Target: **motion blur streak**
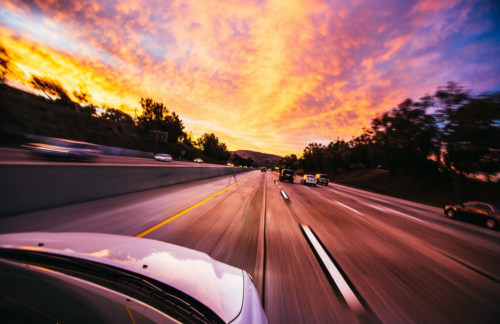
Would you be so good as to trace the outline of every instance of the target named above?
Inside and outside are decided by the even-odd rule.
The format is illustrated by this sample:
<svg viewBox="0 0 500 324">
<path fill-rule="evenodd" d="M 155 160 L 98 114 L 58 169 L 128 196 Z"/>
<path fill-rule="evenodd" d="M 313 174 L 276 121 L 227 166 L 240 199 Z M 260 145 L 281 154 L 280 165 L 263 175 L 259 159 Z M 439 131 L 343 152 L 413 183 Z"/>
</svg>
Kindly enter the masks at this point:
<svg viewBox="0 0 500 324">
<path fill-rule="evenodd" d="M 159 228 L 190 211 L 203 204 L 213 198 L 219 195 L 233 187 L 244 181 L 252 176 L 256 175 L 254 174 L 251 175 L 241 180 L 226 188 L 211 196 L 181 212 L 156 225 L 149 229 L 135 236 L 139 238 L 140 238 L 145 236 Z"/>
<path fill-rule="evenodd" d="M 93 232 L 134 236 L 184 211 L 223 190 L 227 191 L 150 233 L 147 238 L 170 243 L 200 251 L 217 260 L 244 270 L 255 278 L 260 271 L 265 271 L 263 286 L 265 310 L 270 324 L 293 323 L 472 323 L 497 324 L 499 316 L 498 301 L 500 297 L 500 233 L 468 222 L 447 219 L 443 209 L 330 183 L 328 187 L 321 186 L 306 188 L 296 184 L 280 183 L 290 200 L 285 200 L 271 178 L 279 175 L 275 172 L 250 171 L 235 176 L 239 186 L 226 190 L 234 180 L 233 176 L 213 178 L 35 212 L 0 218 L 0 233 L 35 231 L 62 232 Z M 307 224 L 364 309 L 363 316 L 352 310 L 336 285 L 332 284 L 307 241 L 299 224 Z M 260 265 L 259 242 L 265 238 L 265 266 Z M 359 217 L 336 202 L 353 207 L 367 217 Z M 403 213 L 426 222 L 422 223 L 393 212 Z M 380 209 L 372 208 L 375 200 Z M 118 257 L 128 258 L 126 253 Z"/>
</svg>

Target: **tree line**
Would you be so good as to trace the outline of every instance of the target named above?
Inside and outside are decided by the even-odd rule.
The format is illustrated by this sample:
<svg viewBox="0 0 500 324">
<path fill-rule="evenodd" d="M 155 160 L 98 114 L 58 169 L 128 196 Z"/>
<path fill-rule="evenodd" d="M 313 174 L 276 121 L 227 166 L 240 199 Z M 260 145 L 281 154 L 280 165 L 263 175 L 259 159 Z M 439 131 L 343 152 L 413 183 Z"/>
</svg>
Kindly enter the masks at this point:
<svg viewBox="0 0 500 324">
<path fill-rule="evenodd" d="M 211 134 L 205 133 L 196 140 L 194 140 L 191 133 L 187 134 L 182 120 L 179 115 L 174 112 L 169 110 L 163 103 L 155 101 L 151 98 L 142 98 L 138 101 L 143 111 L 137 116 L 132 116 L 124 111 L 126 107 L 121 107 L 122 109 L 113 108 L 106 104 L 104 104 L 99 107 L 92 102 L 92 95 L 85 89 L 74 90 L 71 94 L 58 80 L 45 76 L 40 76 L 32 74 L 28 82 L 29 86 L 43 93 L 45 99 L 55 104 L 96 118 L 100 118 L 136 127 L 141 131 L 146 134 L 150 131 L 157 131 L 168 132 L 167 142 L 172 144 L 182 141 L 184 144 L 192 147 L 195 146 L 202 150 L 205 155 L 212 158 L 217 161 L 225 163 L 232 155 L 228 150 L 226 144 L 221 142 L 215 134 Z M 4 83 L 7 76 L 12 72 L 13 68 L 11 62 L 12 58 L 4 47 L 0 44 L 0 85 Z"/>
<path fill-rule="evenodd" d="M 279 162 L 295 170 L 302 169 L 306 171 L 338 174 L 341 168 L 349 172 L 354 168 L 380 168 L 388 170 L 393 174 L 398 173 L 412 174 L 418 177 L 455 174 L 467 176 L 484 176 L 488 181 L 500 171 L 500 95 L 496 93 L 488 93 L 472 97 L 469 91 L 455 82 L 449 82 L 444 86 L 440 86 L 433 94 L 427 94 L 418 100 L 406 99 L 394 108 L 372 119 L 370 128 L 362 128 L 362 134 L 348 141 L 340 140 L 333 141 L 326 145 L 311 142 L 303 151 L 302 157 L 298 158 L 293 154 L 284 158 Z"/>
</svg>

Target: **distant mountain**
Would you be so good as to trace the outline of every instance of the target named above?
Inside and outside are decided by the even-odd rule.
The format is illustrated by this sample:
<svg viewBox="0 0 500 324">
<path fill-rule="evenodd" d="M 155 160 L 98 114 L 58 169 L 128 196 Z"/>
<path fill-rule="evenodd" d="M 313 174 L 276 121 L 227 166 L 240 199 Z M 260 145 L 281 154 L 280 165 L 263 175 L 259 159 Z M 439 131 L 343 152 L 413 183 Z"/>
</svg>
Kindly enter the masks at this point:
<svg viewBox="0 0 500 324">
<path fill-rule="evenodd" d="M 271 167 L 277 165 L 278 163 L 282 158 L 281 156 L 274 155 L 265 153 L 257 152 L 246 150 L 238 150 L 231 153 L 235 153 L 240 156 L 244 158 L 250 158 L 254 160 L 258 165 L 262 166 Z"/>
</svg>

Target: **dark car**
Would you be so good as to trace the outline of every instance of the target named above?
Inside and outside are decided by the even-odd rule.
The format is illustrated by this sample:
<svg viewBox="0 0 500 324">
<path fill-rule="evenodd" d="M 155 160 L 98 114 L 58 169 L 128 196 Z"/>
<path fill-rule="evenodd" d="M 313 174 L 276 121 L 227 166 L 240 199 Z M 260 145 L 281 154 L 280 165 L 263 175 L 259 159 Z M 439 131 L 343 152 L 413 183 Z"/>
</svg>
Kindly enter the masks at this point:
<svg viewBox="0 0 500 324">
<path fill-rule="evenodd" d="M 328 186 L 329 182 L 329 178 L 328 175 L 324 174 L 317 174 L 315 175 L 317 183 L 320 184 Z"/>
<path fill-rule="evenodd" d="M 261 170 L 261 172 L 266 172 L 266 168 L 264 167 L 262 167 Z"/>
<path fill-rule="evenodd" d="M 287 169 L 283 169 L 280 174 L 279 177 L 279 181 L 288 181 L 291 183 L 293 183 L 295 173 L 293 170 Z"/>
<path fill-rule="evenodd" d="M 447 217 L 451 219 L 458 217 L 464 218 L 472 221 L 479 222 L 486 225 L 490 229 L 496 229 L 500 221 L 500 207 L 499 205 L 481 202 L 466 202 L 466 203 L 455 205 L 446 205 L 444 210 Z"/>
</svg>

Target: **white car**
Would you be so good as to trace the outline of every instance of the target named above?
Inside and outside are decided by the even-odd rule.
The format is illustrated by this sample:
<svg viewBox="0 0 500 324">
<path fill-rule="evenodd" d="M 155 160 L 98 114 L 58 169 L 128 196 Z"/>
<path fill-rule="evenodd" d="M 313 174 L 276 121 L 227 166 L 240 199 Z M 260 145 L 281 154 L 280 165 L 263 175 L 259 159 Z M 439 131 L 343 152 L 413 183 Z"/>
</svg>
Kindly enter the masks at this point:
<svg viewBox="0 0 500 324">
<path fill-rule="evenodd" d="M 203 163 L 203 160 L 199 158 L 197 158 L 193 160 L 195 161 L 193 162 L 198 163 Z"/>
<path fill-rule="evenodd" d="M 308 174 L 307 174 L 302 177 L 301 178 L 300 183 L 306 185 L 311 185 L 315 186 L 317 185 L 317 181 L 314 175 Z"/>
<path fill-rule="evenodd" d="M 168 154 L 156 154 L 153 158 L 159 161 L 166 162 L 172 162 L 173 160 L 172 156 Z"/>
<path fill-rule="evenodd" d="M 0 235 L 0 296 L 4 296 L 0 308 L 9 310 L 6 321 L 15 317 L 15 322 L 66 323 L 268 323 L 257 292 L 249 275 L 243 270 L 215 261 L 206 254 L 178 246 L 150 239 L 95 233 L 52 233 L 32 232 Z"/>
</svg>

